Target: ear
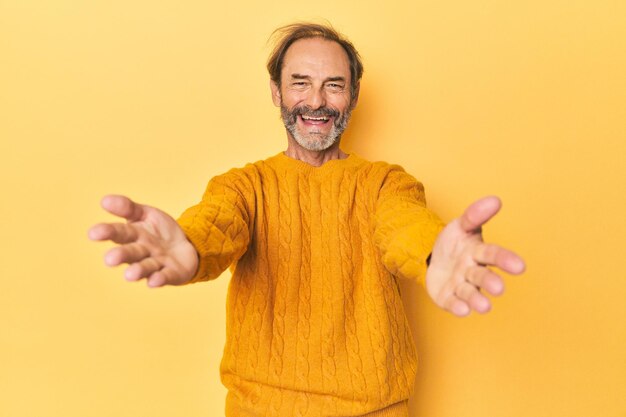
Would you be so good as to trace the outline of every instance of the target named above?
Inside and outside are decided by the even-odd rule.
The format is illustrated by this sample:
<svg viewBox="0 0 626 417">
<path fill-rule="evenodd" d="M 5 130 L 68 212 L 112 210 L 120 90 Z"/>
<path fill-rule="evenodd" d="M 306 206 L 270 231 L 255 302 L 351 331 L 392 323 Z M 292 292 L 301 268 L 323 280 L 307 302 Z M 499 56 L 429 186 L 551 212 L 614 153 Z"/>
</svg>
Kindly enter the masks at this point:
<svg viewBox="0 0 626 417">
<path fill-rule="evenodd" d="M 356 106 L 357 105 L 360 91 L 360 82 L 359 82 L 356 87 L 354 97 L 352 100 L 351 105 L 351 109 L 354 109 Z"/>
<path fill-rule="evenodd" d="M 280 88 L 273 80 L 270 80 L 270 87 L 272 96 L 272 100 L 274 104 L 277 108 L 281 106 L 282 99 L 281 95 Z"/>
</svg>

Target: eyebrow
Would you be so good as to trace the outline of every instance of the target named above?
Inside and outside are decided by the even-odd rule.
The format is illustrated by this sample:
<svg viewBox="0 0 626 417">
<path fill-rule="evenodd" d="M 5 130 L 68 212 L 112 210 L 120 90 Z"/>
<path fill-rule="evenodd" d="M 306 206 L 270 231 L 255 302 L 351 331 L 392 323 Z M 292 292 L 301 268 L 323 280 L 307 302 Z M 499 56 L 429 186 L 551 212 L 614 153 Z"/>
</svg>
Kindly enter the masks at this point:
<svg viewBox="0 0 626 417">
<path fill-rule="evenodd" d="M 301 79 L 310 80 L 311 76 L 295 73 L 291 74 L 291 79 Z M 339 76 L 335 76 L 333 77 L 329 77 L 324 80 L 324 82 L 341 81 L 345 82 L 346 81 L 345 77 Z"/>
</svg>

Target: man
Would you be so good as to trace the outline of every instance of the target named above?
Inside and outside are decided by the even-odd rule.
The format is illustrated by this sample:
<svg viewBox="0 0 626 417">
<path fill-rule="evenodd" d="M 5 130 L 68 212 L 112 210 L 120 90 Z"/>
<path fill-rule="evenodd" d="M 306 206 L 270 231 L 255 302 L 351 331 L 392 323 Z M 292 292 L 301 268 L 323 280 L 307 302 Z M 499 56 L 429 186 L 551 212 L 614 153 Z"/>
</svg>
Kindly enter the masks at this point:
<svg viewBox="0 0 626 417">
<path fill-rule="evenodd" d="M 200 203 L 184 212 L 178 222 L 163 212 L 120 196 L 106 196 L 101 203 L 106 210 L 127 220 L 127 224 L 98 224 L 88 232 L 92 240 L 110 240 L 119 244 L 105 255 L 107 265 L 130 264 L 124 275 L 130 282 L 146 278 L 148 286 L 178 285 L 215 278 L 231 265 L 233 270 L 227 301 L 227 342 L 221 368 L 222 379 L 228 390 L 226 412 L 228 416 L 407 416 L 407 400 L 412 390 L 416 368 L 415 352 L 395 279 L 402 277 L 423 282 L 434 303 L 460 317 L 473 311 L 484 313 L 490 310 L 490 301 L 481 291 L 497 296 L 503 291 L 503 280 L 486 266 L 491 264 L 516 275 L 524 271 L 523 260 L 508 250 L 482 242 L 481 227 L 499 210 L 500 202 L 495 196 L 479 200 L 446 227 L 425 206 L 423 186 L 399 167 L 380 162 L 372 163 L 339 149 L 340 138 L 358 98 L 362 64 L 352 44 L 329 27 L 306 24 L 283 27 L 268 64 L 273 103 L 280 107 L 287 134 L 287 150 L 275 156 L 212 178 Z"/>
</svg>

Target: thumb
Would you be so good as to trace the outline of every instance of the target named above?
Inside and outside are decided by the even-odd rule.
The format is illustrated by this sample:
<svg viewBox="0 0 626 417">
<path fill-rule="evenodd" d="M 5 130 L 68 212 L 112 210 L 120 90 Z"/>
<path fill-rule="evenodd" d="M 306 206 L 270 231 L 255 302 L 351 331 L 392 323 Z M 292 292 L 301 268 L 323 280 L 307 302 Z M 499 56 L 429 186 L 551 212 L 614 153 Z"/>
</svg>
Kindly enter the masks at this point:
<svg viewBox="0 0 626 417">
<path fill-rule="evenodd" d="M 502 204 L 500 199 L 495 196 L 489 196 L 480 199 L 471 204 L 464 212 L 460 219 L 460 224 L 462 229 L 467 232 L 472 232 L 481 228 L 481 226 L 491 219 L 500 209 Z"/>
</svg>

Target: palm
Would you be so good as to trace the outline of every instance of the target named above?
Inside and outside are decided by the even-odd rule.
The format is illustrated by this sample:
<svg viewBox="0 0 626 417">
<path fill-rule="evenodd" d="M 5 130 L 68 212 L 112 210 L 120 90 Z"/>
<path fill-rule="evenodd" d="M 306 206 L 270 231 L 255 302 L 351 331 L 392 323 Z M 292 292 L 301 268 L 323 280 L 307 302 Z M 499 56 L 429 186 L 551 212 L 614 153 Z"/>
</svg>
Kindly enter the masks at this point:
<svg viewBox="0 0 626 417">
<path fill-rule="evenodd" d="M 121 245 L 110 250 L 105 256 L 105 261 L 110 267 L 124 263 L 130 264 L 125 273 L 126 279 L 133 281 L 146 277 L 149 286 L 154 287 L 170 284 L 176 285 L 186 283 L 193 276 L 198 264 L 197 252 L 173 218 L 159 209 L 135 203 L 125 197 L 119 196 L 108 196 L 103 199 L 102 205 L 107 211 L 126 219 L 127 223 L 98 224 L 89 231 L 90 238 L 94 240 L 110 240 Z"/>
<path fill-rule="evenodd" d="M 500 210 L 500 200 L 494 197 L 487 197 L 476 202 L 467 209 L 461 218 L 455 220 L 445 227 L 438 237 L 434 247 L 426 278 L 426 286 L 429 295 L 437 305 L 459 316 L 465 316 L 472 310 L 482 313 L 489 312 L 491 305 L 489 299 L 481 293 L 481 289 L 492 295 L 500 295 L 505 287 L 502 278 L 486 267 L 491 264 L 511 274 L 518 274 L 524 271 L 524 261 L 512 252 L 496 245 L 483 243 L 481 227 Z"/>
</svg>

